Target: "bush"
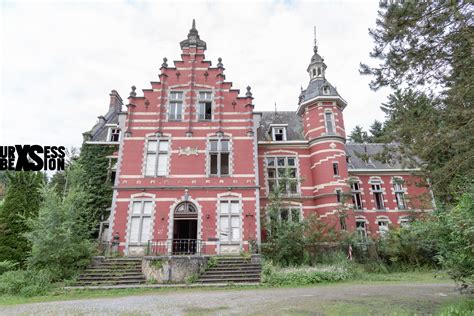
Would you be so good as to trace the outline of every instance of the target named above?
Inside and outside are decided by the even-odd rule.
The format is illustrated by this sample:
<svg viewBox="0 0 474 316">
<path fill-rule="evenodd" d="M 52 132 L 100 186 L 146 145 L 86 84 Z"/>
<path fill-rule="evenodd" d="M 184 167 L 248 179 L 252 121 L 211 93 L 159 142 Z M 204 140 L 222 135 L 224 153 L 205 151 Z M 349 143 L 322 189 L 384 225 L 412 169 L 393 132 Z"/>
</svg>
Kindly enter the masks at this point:
<svg viewBox="0 0 474 316">
<path fill-rule="evenodd" d="M 29 221 L 31 231 L 25 235 L 32 244 L 31 254 L 28 259 L 29 268 L 35 270 L 46 270 L 50 271 L 56 281 L 75 276 L 78 270 L 85 267 L 89 264 L 93 249 L 93 245 L 87 238 L 88 234 L 84 225 L 80 219 L 80 215 L 76 208 L 77 202 L 82 198 L 81 194 L 71 190 L 65 200 L 61 202 L 56 193 L 50 188 L 43 189 L 43 202 L 37 218 Z"/>
<path fill-rule="evenodd" d="M 265 263 L 262 272 L 263 283 L 275 286 L 288 285 L 305 285 L 326 282 L 334 282 L 348 280 L 355 278 L 356 274 L 356 268 L 349 263 L 341 263 L 329 266 L 328 265 L 324 266 L 324 265 L 313 267 L 308 266 L 285 268 L 279 268 L 275 267 L 270 263 Z"/>
<path fill-rule="evenodd" d="M 0 276 L 0 294 L 7 295 L 18 295 L 28 297 L 44 294 L 53 288 L 51 282 L 52 278 L 50 272 L 43 270 L 18 270 L 16 271 L 12 271 L 6 272 Z"/>
<path fill-rule="evenodd" d="M 6 260 L 2 261 L 0 261 L 0 275 L 8 271 L 14 270 L 18 263 L 13 262 Z"/>
</svg>

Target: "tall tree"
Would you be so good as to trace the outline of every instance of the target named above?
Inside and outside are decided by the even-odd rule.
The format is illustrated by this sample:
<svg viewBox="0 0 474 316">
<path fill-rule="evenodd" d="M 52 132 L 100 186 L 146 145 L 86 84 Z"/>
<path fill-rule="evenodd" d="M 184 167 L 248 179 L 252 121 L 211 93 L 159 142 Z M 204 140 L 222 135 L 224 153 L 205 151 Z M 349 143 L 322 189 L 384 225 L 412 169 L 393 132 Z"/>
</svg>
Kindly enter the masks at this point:
<svg viewBox="0 0 474 316">
<path fill-rule="evenodd" d="M 8 185 L 7 190 L 0 214 L 0 261 L 7 260 L 17 263 L 24 264 L 31 248 L 30 244 L 24 235 L 28 230 L 27 221 L 37 216 L 41 200 L 41 195 L 39 191 L 43 183 L 43 177 L 42 173 L 18 171 L 20 172 L 7 173 L 8 181 Z"/>
<path fill-rule="evenodd" d="M 474 81 L 473 40 L 474 29 L 472 15 L 474 7 L 471 1 L 401 1 L 390 4 L 386 1 L 380 3 L 379 17 L 376 22 L 377 27 L 369 31 L 376 43 L 371 57 L 381 61 L 377 66 L 361 65 L 361 73 L 374 76 L 369 86 L 375 90 L 381 87 L 388 86 L 396 90 L 383 107 L 387 114 L 387 132 L 391 138 L 400 144 L 400 149 L 408 156 L 418 156 L 420 165 L 432 181 L 435 195 L 443 202 L 453 202 L 453 198 L 461 195 L 470 186 L 465 184 L 474 178 L 474 110 L 472 104 L 474 90 L 472 86 Z"/>
<path fill-rule="evenodd" d="M 373 120 L 375 121 L 370 125 L 369 131 L 371 135 L 369 138 L 371 143 L 375 143 L 382 142 L 384 141 L 383 135 L 384 137 L 384 128 L 383 123 L 377 120 Z"/>
<path fill-rule="evenodd" d="M 369 138 L 366 131 L 364 131 L 362 127 L 358 125 L 357 124 L 351 132 L 349 137 L 351 141 L 352 142 L 357 143 L 361 143 L 368 142 Z"/>
</svg>

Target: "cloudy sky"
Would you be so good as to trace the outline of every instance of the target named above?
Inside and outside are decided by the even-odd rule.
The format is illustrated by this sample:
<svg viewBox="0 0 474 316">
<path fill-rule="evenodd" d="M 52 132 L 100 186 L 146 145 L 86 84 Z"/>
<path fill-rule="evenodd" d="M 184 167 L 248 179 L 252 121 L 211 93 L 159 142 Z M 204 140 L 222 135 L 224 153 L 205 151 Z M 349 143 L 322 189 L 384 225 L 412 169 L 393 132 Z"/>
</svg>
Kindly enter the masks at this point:
<svg viewBox="0 0 474 316">
<path fill-rule="evenodd" d="M 80 146 L 83 132 L 89 130 L 101 115 L 107 111 L 110 90 L 116 89 L 125 100 L 132 84 L 141 89 L 150 87 L 150 81 L 157 81 L 163 56 L 173 61 L 180 58 L 179 42 L 186 38 L 192 19 L 196 19 L 199 34 L 207 43 L 206 57 L 216 65 L 218 57 L 222 57 L 226 72 L 226 78 L 244 93 L 247 85 L 251 85 L 257 110 L 273 110 L 275 101 L 279 110 L 295 110 L 301 86 L 306 87 L 309 80 L 306 68 L 312 55 L 313 26 L 317 27 L 319 51 L 328 65 L 327 77 L 349 104 L 345 111 L 346 130 L 350 131 L 357 124 L 367 127 L 375 119 L 384 119 L 379 107 L 386 99 L 388 90 L 373 92 L 368 87 L 369 78 L 358 74 L 359 63 L 370 61 L 368 54 L 374 45 L 367 29 L 375 25 L 378 1 L 304 1 L 200 2 L 167 2 L 161 1 L 145 2 L 129 0 L 123 1 L 1 2 L 0 99 L 0 145 L 25 144 Z"/>
</svg>

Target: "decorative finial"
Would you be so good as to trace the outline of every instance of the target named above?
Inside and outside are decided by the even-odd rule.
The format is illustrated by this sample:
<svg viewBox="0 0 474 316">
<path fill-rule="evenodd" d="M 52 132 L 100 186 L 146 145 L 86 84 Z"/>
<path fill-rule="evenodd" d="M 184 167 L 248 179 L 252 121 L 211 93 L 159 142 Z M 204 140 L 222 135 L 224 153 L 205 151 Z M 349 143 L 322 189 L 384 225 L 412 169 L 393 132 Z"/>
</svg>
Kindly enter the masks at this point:
<svg viewBox="0 0 474 316">
<path fill-rule="evenodd" d="M 196 29 L 195 19 L 193 19 L 192 24 L 192 29 Z"/>
<path fill-rule="evenodd" d="M 168 67 L 167 60 L 168 60 L 165 56 L 163 59 L 162 67 L 167 68 Z"/>
<path fill-rule="evenodd" d="M 135 93 L 136 88 L 137 87 L 133 85 L 131 88 L 132 90 L 129 95 L 131 97 L 136 97 L 136 91 Z"/>
<path fill-rule="evenodd" d="M 314 40 L 313 49 L 314 53 L 317 53 L 318 49 L 317 42 L 316 30 L 316 26 L 314 26 Z"/>
<path fill-rule="evenodd" d="M 251 88 L 250 86 L 247 86 L 247 91 L 245 95 L 247 96 L 245 97 L 252 97 Z"/>
<path fill-rule="evenodd" d="M 222 59 L 220 56 L 218 59 L 218 62 L 217 67 L 219 68 L 223 68 Z"/>
<path fill-rule="evenodd" d="M 275 109 L 275 115 L 277 115 L 277 104 L 275 101 L 274 105 Z"/>
</svg>

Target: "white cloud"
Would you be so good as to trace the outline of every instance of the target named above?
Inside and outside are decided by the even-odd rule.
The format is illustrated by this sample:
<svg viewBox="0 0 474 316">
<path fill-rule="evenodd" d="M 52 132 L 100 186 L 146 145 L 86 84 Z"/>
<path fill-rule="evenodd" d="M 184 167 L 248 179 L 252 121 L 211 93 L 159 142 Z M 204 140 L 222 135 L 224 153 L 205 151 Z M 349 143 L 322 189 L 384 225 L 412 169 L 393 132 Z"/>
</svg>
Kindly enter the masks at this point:
<svg viewBox="0 0 474 316">
<path fill-rule="evenodd" d="M 375 119 L 384 118 L 379 106 L 385 99 L 387 91 L 371 92 L 368 86 L 369 79 L 358 74 L 359 62 L 369 61 L 368 54 L 373 45 L 367 29 L 375 24 L 377 2 L 350 2 L 334 1 L 298 2 L 288 1 L 266 2 L 132 2 L 102 1 L 104 2 L 6 3 L 2 5 L 1 55 L 0 132 L 0 144 L 29 143 L 80 146 L 83 132 L 91 128 L 97 117 L 108 110 L 108 93 L 114 88 L 126 99 L 133 83 L 140 89 L 150 87 L 149 82 L 158 80 L 159 68 L 165 55 L 170 61 L 180 59 L 179 42 L 186 38 L 192 19 L 196 18 L 199 34 L 208 46 L 206 57 L 216 65 L 218 56 L 223 58 L 227 79 L 243 92 L 251 84 L 257 110 L 272 110 L 276 101 L 280 110 L 295 110 L 301 85 L 305 88 L 308 82 L 306 69 L 312 54 L 313 26 L 317 26 L 320 53 L 328 64 L 327 77 L 349 104 L 345 111 L 346 130 L 350 131 L 356 124 L 367 126 Z"/>
</svg>

